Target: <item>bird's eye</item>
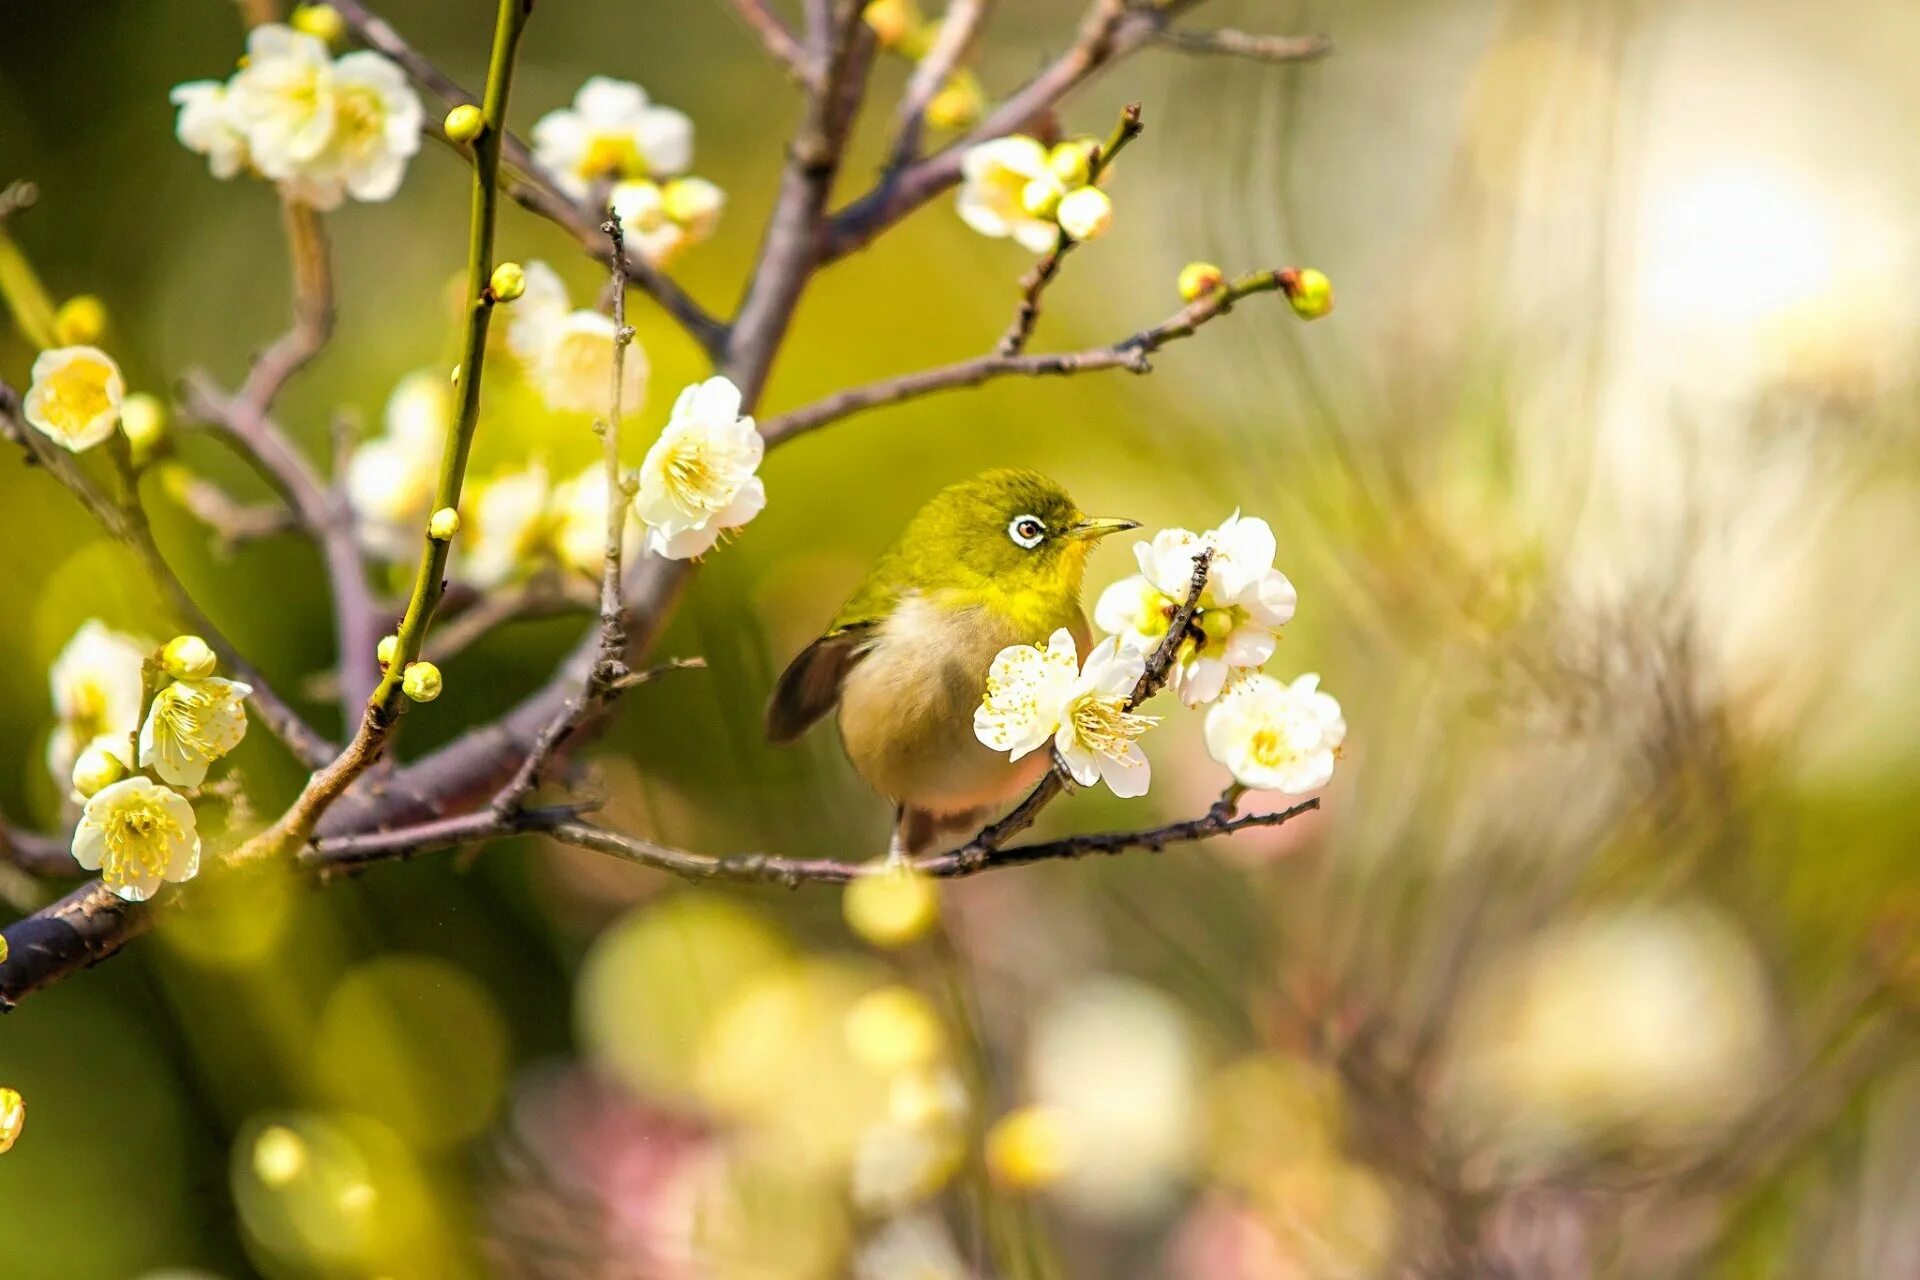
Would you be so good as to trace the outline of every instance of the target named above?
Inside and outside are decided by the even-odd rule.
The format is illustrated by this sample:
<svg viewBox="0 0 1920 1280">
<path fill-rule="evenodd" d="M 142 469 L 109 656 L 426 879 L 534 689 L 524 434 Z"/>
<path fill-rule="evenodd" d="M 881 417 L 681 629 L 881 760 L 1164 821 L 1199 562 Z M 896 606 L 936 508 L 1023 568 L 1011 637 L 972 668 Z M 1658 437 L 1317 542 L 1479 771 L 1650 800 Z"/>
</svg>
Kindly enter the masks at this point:
<svg viewBox="0 0 1920 1280">
<path fill-rule="evenodd" d="M 1046 533 L 1046 527 L 1040 519 L 1031 515 L 1022 515 L 1015 518 L 1008 527 L 1009 538 L 1022 548 L 1031 549 L 1040 544 Z"/>
</svg>

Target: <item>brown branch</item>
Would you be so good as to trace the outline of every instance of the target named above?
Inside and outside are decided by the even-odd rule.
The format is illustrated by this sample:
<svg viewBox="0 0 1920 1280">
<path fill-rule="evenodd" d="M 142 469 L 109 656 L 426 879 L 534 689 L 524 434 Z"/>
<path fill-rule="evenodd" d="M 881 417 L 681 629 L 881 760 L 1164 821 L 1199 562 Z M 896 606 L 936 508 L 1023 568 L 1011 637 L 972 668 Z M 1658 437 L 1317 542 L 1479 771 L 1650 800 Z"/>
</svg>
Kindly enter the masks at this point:
<svg viewBox="0 0 1920 1280">
<path fill-rule="evenodd" d="M 803 85 L 810 85 L 816 77 L 814 66 L 797 38 L 782 18 L 763 0 L 732 0 L 731 7 L 744 24 L 754 33 L 770 56 L 780 63 L 790 76 Z"/>
<path fill-rule="evenodd" d="M 273 502 L 249 503 L 236 499 L 209 479 L 184 471 L 164 477 L 163 486 L 189 514 L 206 526 L 214 536 L 218 552 L 227 556 L 240 546 L 256 540 L 303 531 L 300 521 L 287 507 Z"/>
<path fill-rule="evenodd" d="M 1077 242 L 1063 229 L 1057 233 L 1054 247 L 1042 257 L 1021 281 L 1021 299 L 1014 318 L 997 345 L 996 352 L 1002 357 L 1015 355 L 1023 350 L 1039 317 L 1042 295 Z M 1097 183 L 1120 151 L 1143 131 L 1140 103 L 1133 103 L 1123 108 L 1118 124 L 1107 142 L 1090 158 L 1089 183 Z"/>
<path fill-rule="evenodd" d="M 84 874 L 72 858 L 68 841 L 53 835 L 22 830 L 0 819 L 0 862 L 36 876 L 72 877 Z"/>
<path fill-rule="evenodd" d="M 888 163 L 888 172 L 901 171 L 917 157 L 925 126 L 927 108 L 972 48 L 992 8 L 993 0 L 951 0 L 934 42 L 916 66 L 897 109 L 897 132 Z"/>
<path fill-rule="evenodd" d="M 1235 56 L 1259 61 L 1281 63 L 1319 60 L 1333 52 L 1333 42 L 1325 36 L 1291 36 L 1254 33 L 1232 29 L 1200 30 L 1172 28 L 1157 32 L 1154 42 L 1177 51 L 1194 54 Z"/>
<path fill-rule="evenodd" d="M 939 392 L 974 386 L 1003 377 L 1068 375 L 1114 369 L 1143 373 L 1151 371 L 1150 357 L 1166 345 L 1192 335 L 1201 326 L 1231 311 L 1236 302 L 1254 294 L 1285 290 L 1288 270 L 1268 270 L 1247 275 L 1188 305 L 1162 323 L 1111 345 L 1065 353 L 985 355 L 852 388 L 766 420 L 761 430 L 771 446 L 858 413 Z"/>
<path fill-rule="evenodd" d="M 425 823 L 405 829 L 322 840 L 303 855 L 302 864 L 326 874 L 357 871 L 368 866 L 533 832 L 691 880 L 775 884 L 790 888 L 806 884 L 840 885 L 874 873 L 876 863 L 788 857 L 763 853 L 711 855 L 662 844 L 583 822 L 575 806 L 501 814 L 488 810 Z M 1231 790 L 1199 817 L 1145 829 L 1084 834 L 1005 848 L 985 849 L 972 842 L 957 849 L 913 860 L 914 870 L 937 879 L 962 878 L 992 869 L 1142 849 L 1157 852 L 1171 845 L 1230 835 L 1246 829 L 1278 826 L 1321 806 L 1317 796 L 1271 813 L 1236 814 L 1237 788 Z"/>
<path fill-rule="evenodd" d="M 809 36 L 824 70 L 820 84 L 809 93 L 805 117 L 790 145 L 775 204 L 761 248 L 724 349 L 723 365 L 749 406 L 756 402 L 804 286 L 817 266 L 827 204 L 864 91 L 875 39 L 862 19 L 864 0 L 843 0 L 830 22 L 810 21 Z"/>
<path fill-rule="evenodd" d="M 320 213 L 295 199 L 282 198 L 282 213 L 289 246 L 293 281 L 293 325 L 256 358 L 236 398 L 261 415 L 268 413 L 284 386 L 319 354 L 331 337 L 335 320 L 334 292 L 329 243 Z"/>
<path fill-rule="evenodd" d="M 507 172 L 495 175 L 508 196 L 530 211 L 562 227 L 599 260 L 608 262 L 606 245 L 598 229 L 607 212 L 564 192 L 518 136 L 506 131 L 500 142 L 500 155 Z M 395 61 L 411 78 L 448 107 L 465 104 L 478 105 L 478 99 L 411 46 L 394 27 L 357 0 L 342 0 L 334 6 L 359 41 Z M 717 352 L 725 341 L 727 329 L 662 272 L 643 261 L 628 263 L 627 278 L 665 310 L 708 355 Z M 427 132 L 465 154 L 465 146 L 452 144 L 436 125 Z"/>
</svg>

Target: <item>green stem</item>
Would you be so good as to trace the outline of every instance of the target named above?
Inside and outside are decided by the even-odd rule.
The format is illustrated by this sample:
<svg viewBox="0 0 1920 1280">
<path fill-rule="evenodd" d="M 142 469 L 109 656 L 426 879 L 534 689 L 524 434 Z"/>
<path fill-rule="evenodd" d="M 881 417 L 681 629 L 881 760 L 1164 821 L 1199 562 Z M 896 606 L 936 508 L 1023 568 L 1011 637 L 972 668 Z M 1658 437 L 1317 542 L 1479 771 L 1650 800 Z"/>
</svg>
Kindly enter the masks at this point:
<svg viewBox="0 0 1920 1280">
<path fill-rule="evenodd" d="M 445 442 L 432 510 L 458 507 L 479 411 L 487 335 L 495 300 L 490 285 L 499 194 L 498 176 L 502 143 L 507 131 L 506 110 L 515 52 L 531 6 L 530 0 L 501 0 L 483 102 L 484 130 L 473 143 L 474 162 L 468 260 L 468 317 L 458 378 L 458 414 Z M 418 659 L 434 611 L 441 597 L 451 540 L 434 540 L 422 529 L 424 544 L 419 569 L 398 634 L 398 652 L 370 699 L 370 708 L 387 717 L 397 708 L 405 666 Z"/>
<path fill-rule="evenodd" d="M 22 332 L 37 348 L 46 349 L 57 345 L 54 322 L 55 310 L 52 301 L 27 258 L 4 228 L 0 226 L 0 296 L 4 298 Z"/>
</svg>

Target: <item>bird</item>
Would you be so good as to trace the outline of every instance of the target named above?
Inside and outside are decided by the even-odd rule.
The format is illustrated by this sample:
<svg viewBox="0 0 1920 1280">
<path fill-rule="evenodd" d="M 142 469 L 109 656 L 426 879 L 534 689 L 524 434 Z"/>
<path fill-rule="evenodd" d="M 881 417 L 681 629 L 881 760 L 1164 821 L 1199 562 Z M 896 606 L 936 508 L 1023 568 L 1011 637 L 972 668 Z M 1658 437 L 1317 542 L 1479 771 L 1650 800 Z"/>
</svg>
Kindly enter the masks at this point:
<svg viewBox="0 0 1920 1280">
<path fill-rule="evenodd" d="M 890 858 L 923 852 L 943 830 L 967 826 L 1023 793 L 1045 774 L 1052 753 L 1036 751 L 1015 762 L 977 740 L 972 723 L 994 659 L 1006 646 L 1045 645 L 1056 629 L 1067 628 L 1084 656 L 1091 636 L 1080 598 L 1088 553 L 1102 537 L 1139 527 L 1135 520 L 1085 516 L 1059 484 L 1030 469 L 993 469 L 940 490 L 913 517 L 821 633 L 792 660 L 772 691 L 766 714 L 766 737 L 776 745 L 792 742 L 837 707 L 841 744 L 858 775 L 895 806 Z"/>
</svg>

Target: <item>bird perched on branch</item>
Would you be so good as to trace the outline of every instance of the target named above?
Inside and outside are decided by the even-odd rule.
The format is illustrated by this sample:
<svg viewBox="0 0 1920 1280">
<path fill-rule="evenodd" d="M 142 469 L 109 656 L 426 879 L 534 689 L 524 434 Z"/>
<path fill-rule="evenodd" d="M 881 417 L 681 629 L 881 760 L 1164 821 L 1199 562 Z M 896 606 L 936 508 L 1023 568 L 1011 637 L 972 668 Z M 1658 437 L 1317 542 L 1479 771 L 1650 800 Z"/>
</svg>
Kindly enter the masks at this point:
<svg viewBox="0 0 1920 1280">
<path fill-rule="evenodd" d="M 1054 631 L 1065 626 L 1085 655 L 1090 635 L 1080 600 L 1087 555 L 1100 537 L 1138 527 L 1134 520 L 1086 517 L 1060 486 L 1033 471 L 1002 468 L 943 489 L 918 512 L 853 593 L 822 635 L 799 654 L 781 676 L 767 709 L 766 732 L 772 743 L 791 742 L 838 704 L 842 744 L 859 775 L 897 806 L 892 853 L 920 852 L 940 829 L 970 824 L 1034 784 L 1047 768 L 1051 753 L 1036 752 L 1014 763 L 976 739 L 972 723 L 994 658 L 1007 645 L 1044 644 Z"/>
</svg>

